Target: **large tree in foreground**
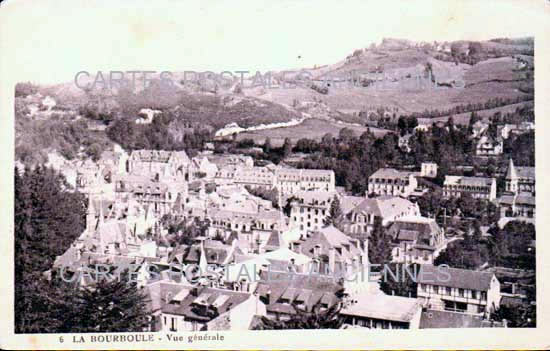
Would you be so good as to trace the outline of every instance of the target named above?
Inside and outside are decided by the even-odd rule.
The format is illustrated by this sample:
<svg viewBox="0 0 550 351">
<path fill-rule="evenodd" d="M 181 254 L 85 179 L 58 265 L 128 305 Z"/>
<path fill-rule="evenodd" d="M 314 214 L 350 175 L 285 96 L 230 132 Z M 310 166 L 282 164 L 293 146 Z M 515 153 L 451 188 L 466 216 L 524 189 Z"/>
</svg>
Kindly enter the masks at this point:
<svg viewBox="0 0 550 351">
<path fill-rule="evenodd" d="M 104 279 L 99 280 L 96 284 L 88 288 L 80 289 L 74 298 L 74 309 L 72 310 L 70 332 L 144 332 L 149 325 L 149 316 L 147 304 L 147 298 L 143 290 L 127 280 L 121 277 L 121 279 L 108 280 Z"/>
<path fill-rule="evenodd" d="M 380 217 L 375 217 L 373 228 L 369 236 L 368 243 L 368 252 L 369 262 L 372 264 L 378 264 L 382 265 L 390 263 L 392 259 L 392 255 L 391 236 L 387 232 L 386 228 L 382 224 Z"/>
<path fill-rule="evenodd" d="M 38 166 L 33 169 L 28 168 L 23 172 L 16 168 L 15 173 L 14 229 L 15 239 L 14 251 L 15 272 L 14 287 L 15 293 L 14 312 L 16 333 L 36 333 L 109 331 L 142 331 L 148 318 L 148 314 L 145 296 L 132 284 L 127 284 L 127 280 L 119 282 L 99 282 L 97 286 L 83 290 L 74 284 L 65 283 L 58 277 L 54 277 L 51 281 L 45 278 L 44 272 L 50 270 L 56 256 L 61 255 L 84 229 L 85 207 L 84 197 L 80 193 L 72 191 L 61 175 L 52 169 Z"/>
<path fill-rule="evenodd" d="M 15 333 L 48 332 L 57 331 L 64 316 L 63 304 L 73 292 L 66 287 L 58 288 L 59 282 L 47 282 L 42 273 L 50 269 L 56 256 L 61 255 L 84 229 L 85 201 L 80 193 L 71 191 L 64 178 L 52 169 L 36 165 L 33 169 L 27 168 L 23 171 L 15 167 L 14 172 L 14 262 L 15 266 L 14 287 L 15 292 L 14 301 Z"/>
</svg>

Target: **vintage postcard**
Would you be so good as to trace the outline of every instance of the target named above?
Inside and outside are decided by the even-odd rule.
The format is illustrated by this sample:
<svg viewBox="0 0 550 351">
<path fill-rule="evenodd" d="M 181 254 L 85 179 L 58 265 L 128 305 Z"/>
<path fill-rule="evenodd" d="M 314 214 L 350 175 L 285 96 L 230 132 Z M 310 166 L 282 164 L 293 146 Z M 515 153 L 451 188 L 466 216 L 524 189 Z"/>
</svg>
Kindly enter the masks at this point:
<svg viewBox="0 0 550 351">
<path fill-rule="evenodd" d="M 550 343 L 548 308 L 549 251 L 547 206 L 549 163 L 550 1 L 305 1 L 156 1 L 10 0 L 0 3 L 1 158 L 4 171 L 0 181 L 2 210 L 0 215 L 2 266 L 0 348 L 13 349 L 398 349 L 547 348 Z"/>
</svg>

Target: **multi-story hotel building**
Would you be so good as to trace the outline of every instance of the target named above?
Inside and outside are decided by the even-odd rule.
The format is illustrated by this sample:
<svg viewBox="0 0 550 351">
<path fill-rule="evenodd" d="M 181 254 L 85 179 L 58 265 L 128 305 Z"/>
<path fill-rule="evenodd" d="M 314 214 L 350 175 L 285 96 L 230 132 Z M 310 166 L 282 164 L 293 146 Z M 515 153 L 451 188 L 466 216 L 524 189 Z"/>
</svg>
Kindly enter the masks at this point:
<svg viewBox="0 0 550 351">
<path fill-rule="evenodd" d="M 470 194 L 474 198 L 484 199 L 492 201 L 496 199 L 496 178 L 477 177 L 455 176 L 446 176 L 444 181 L 443 194 L 446 197 L 459 197 L 466 193 Z"/>
</svg>

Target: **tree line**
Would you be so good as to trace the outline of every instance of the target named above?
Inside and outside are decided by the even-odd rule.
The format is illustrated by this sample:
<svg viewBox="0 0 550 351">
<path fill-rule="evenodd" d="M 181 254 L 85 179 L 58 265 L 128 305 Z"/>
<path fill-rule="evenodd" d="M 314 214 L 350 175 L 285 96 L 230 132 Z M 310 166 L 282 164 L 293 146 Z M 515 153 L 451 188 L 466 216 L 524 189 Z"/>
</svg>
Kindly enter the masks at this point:
<svg viewBox="0 0 550 351">
<path fill-rule="evenodd" d="M 86 202 L 83 195 L 71 189 L 63 177 L 54 170 L 39 165 L 34 168 L 15 169 L 14 182 L 14 260 L 15 267 L 14 290 L 15 333 L 103 332 L 143 331 L 150 323 L 145 294 L 127 281 L 114 281 L 101 280 L 90 288 L 83 288 L 74 283 L 66 283 L 52 272 L 52 266 L 56 257 L 62 255 L 83 231 L 85 227 Z"/>
</svg>

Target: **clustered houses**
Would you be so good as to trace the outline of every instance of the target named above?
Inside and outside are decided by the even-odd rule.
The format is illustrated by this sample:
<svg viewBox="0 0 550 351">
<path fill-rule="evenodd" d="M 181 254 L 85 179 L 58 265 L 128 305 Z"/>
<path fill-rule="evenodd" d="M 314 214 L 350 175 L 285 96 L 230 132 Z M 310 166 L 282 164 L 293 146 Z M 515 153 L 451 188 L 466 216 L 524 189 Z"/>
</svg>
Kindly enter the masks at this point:
<svg viewBox="0 0 550 351">
<path fill-rule="evenodd" d="M 471 195 L 472 197 L 492 201 L 496 199 L 496 179 L 494 178 L 475 177 L 457 176 L 445 176 L 443 191 L 444 197 L 459 197 L 466 193 Z"/>
<path fill-rule="evenodd" d="M 384 195 L 408 197 L 417 187 L 417 181 L 415 175 L 410 172 L 401 171 L 389 168 L 381 168 L 369 177 L 368 184 L 368 194 Z"/>
<path fill-rule="evenodd" d="M 203 287 L 190 287 L 180 286 L 176 292 L 165 291 L 165 299 L 160 310 L 160 330 L 167 332 L 211 330 L 248 330 L 255 321 L 255 315 L 265 315 L 266 306 L 255 295 L 222 289 Z"/>
<path fill-rule="evenodd" d="M 504 139 L 508 139 L 512 135 L 518 135 L 523 134 L 535 129 L 535 126 L 533 122 L 528 122 L 527 121 L 517 124 L 509 124 L 499 125 L 497 128 L 497 134 Z"/>
<path fill-rule="evenodd" d="M 516 195 L 521 193 L 525 193 L 530 194 L 534 196 L 536 191 L 535 184 L 535 167 L 518 167 L 514 166 L 513 160 L 510 158 L 508 168 L 506 173 L 505 182 L 505 190 Z"/>
<path fill-rule="evenodd" d="M 420 215 L 420 211 L 418 205 L 408 200 L 399 197 L 383 196 L 372 198 L 365 198 L 354 207 L 346 213 L 346 217 L 344 225 L 345 231 L 355 236 L 366 235 L 371 231 L 376 220 L 379 220 L 383 226 L 387 226 L 392 222 L 407 217 Z"/>
<path fill-rule="evenodd" d="M 387 230 L 392 237 L 394 246 L 393 253 L 393 259 L 395 262 L 406 263 L 433 264 L 433 262 L 441 250 L 446 247 L 444 233 L 441 227 L 436 223 L 434 219 L 418 216 L 412 216 L 397 219 Z"/>
<path fill-rule="evenodd" d="M 502 219 L 521 219 L 533 222 L 536 217 L 536 206 L 535 167 L 516 167 L 510 158 L 505 178 L 505 191 L 498 200 L 500 208 L 500 214 Z"/>
<path fill-rule="evenodd" d="M 316 191 L 333 192 L 335 189 L 335 176 L 334 172 L 330 170 L 302 169 L 298 169 L 278 168 L 275 172 L 275 187 L 280 191 L 282 195 L 293 194 L 302 191 Z"/>
<path fill-rule="evenodd" d="M 449 269 L 449 281 L 430 283 L 423 279 L 418 286 L 418 298 L 387 295 L 380 290 L 379 282 L 369 280 L 369 237 L 377 221 L 388 234 L 394 263 L 417 263 L 429 270 L 435 259 L 447 244 L 443 229 L 432 219 L 421 216 L 418 204 L 408 199 L 417 187 L 417 177 L 437 177 L 437 163 L 422 163 L 420 172 L 409 172 L 386 168 L 380 169 L 369 178 L 367 193 L 363 196 L 350 196 L 335 187 L 334 171 L 297 169 L 271 165 L 259 167 L 247 156 L 204 153 L 190 160 L 184 152 L 136 150 L 128 156 L 122 151 L 104 153 L 99 163 L 87 162 L 78 170 L 77 187 L 88 195 L 86 229 L 67 251 L 55 260 L 54 268 L 66 267 L 68 276 L 77 275 L 83 266 L 96 263 L 113 264 L 139 264 L 138 284 L 149 294 L 148 306 L 153 317 L 151 330 L 170 332 L 208 330 L 247 330 L 261 324 L 262 317 L 288 319 L 296 313 L 294 305 L 309 311 L 321 311 L 338 306 L 346 328 L 418 329 L 426 325 L 436 327 L 440 324 L 435 317 L 442 313 L 458 313 L 478 324 L 499 304 L 498 280 L 486 273 Z M 534 195 L 534 173 L 510 163 L 506 178 L 508 193 L 500 198 L 501 212 L 530 217 L 530 211 L 520 209 L 528 190 Z M 444 189 L 445 196 L 460 196 L 460 192 L 470 192 L 476 197 L 495 200 L 495 179 L 447 176 Z M 185 244 L 168 242 L 182 232 L 170 233 L 167 218 L 189 224 L 199 220 L 204 226 L 199 236 L 191 238 Z M 337 222 L 327 225 L 334 199 L 339 199 L 342 215 Z M 275 190 L 278 198 L 266 199 L 252 194 Z M 190 277 L 183 268 L 187 265 L 195 265 Z M 79 281 L 82 285 L 91 284 L 85 275 Z M 152 266 L 159 274 L 153 275 L 147 270 Z M 507 210 L 508 196 L 515 200 Z"/>
<path fill-rule="evenodd" d="M 254 166 L 228 165 L 219 169 L 215 176 L 215 180 L 216 184 L 237 184 L 254 188 L 277 189 L 283 197 L 289 195 L 304 191 L 320 191 L 333 192 L 335 189 L 335 176 L 333 170 L 297 169 L 270 166 L 260 167 Z"/>
<path fill-rule="evenodd" d="M 501 155 L 503 152 L 503 139 L 499 137 L 492 137 L 486 134 L 481 136 L 477 142 L 476 147 L 476 156 L 492 156 Z"/>
</svg>

